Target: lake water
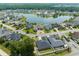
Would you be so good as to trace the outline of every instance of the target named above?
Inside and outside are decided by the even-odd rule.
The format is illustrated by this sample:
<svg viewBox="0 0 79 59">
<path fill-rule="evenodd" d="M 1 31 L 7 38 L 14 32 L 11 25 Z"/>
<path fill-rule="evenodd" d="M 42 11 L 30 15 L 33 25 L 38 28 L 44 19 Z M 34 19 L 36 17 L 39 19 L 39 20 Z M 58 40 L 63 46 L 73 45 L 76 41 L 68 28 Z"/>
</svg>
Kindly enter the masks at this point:
<svg viewBox="0 0 79 59">
<path fill-rule="evenodd" d="M 57 23 L 61 23 L 65 21 L 65 20 L 69 20 L 72 16 L 60 16 L 57 18 L 51 18 L 53 17 L 47 18 L 39 17 L 33 14 L 20 14 L 18 15 L 22 15 L 26 17 L 28 22 L 32 23 L 36 23 L 47 24 Z"/>
</svg>

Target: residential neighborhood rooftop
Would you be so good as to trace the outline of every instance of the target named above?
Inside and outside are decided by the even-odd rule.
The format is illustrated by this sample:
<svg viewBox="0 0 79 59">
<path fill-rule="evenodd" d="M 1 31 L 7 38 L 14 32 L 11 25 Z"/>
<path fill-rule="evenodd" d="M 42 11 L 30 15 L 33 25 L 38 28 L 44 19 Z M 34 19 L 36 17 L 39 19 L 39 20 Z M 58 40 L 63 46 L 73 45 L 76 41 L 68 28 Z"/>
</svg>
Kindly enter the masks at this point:
<svg viewBox="0 0 79 59">
<path fill-rule="evenodd" d="M 38 50 L 42 50 L 50 48 L 50 46 L 47 40 L 40 40 L 36 42 L 36 47 L 37 45 Z"/>
<path fill-rule="evenodd" d="M 0 29 L 0 37 L 9 35 L 10 33 L 11 35 L 11 32 L 5 29 L 1 28 Z"/>
<path fill-rule="evenodd" d="M 52 48 L 56 48 L 64 46 L 64 42 L 61 40 L 57 40 L 54 38 L 48 38 L 48 40 L 50 44 L 52 47 Z"/>
</svg>

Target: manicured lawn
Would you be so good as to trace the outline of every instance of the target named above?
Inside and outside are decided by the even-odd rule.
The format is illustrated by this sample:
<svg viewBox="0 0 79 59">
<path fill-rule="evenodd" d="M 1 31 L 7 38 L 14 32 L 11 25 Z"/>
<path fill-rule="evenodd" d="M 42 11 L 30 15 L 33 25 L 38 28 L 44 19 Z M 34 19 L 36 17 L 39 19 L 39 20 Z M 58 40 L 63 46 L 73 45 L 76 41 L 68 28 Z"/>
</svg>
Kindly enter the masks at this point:
<svg viewBox="0 0 79 59">
<path fill-rule="evenodd" d="M 2 25 L 0 23 L 0 28 L 2 28 Z"/>
<path fill-rule="evenodd" d="M 45 56 L 63 56 L 69 53 L 68 51 L 63 51 L 59 53 L 52 53 L 44 55 Z"/>
<path fill-rule="evenodd" d="M 63 28 L 65 29 L 59 29 L 59 31 L 65 31 L 67 29 Z"/>
<path fill-rule="evenodd" d="M 51 32 L 56 32 L 53 30 L 53 29 L 49 31 Z"/>
<path fill-rule="evenodd" d="M 43 29 L 44 33 L 49 33 L 51 31 L 49 30 L 44 30 Z"/>
<path fill-rule="evenodd" d="M 43 53 L 54 51 L 53 50 L 53 49 L 48 49 L 44 50 L 38 52 Z"/>
<path fill-rule="evenodd" d="M 37 34 L 36 33 L 33 29 L 24 29 L 22 31 L 26 32 L 27 33 Z"/>
</svg>

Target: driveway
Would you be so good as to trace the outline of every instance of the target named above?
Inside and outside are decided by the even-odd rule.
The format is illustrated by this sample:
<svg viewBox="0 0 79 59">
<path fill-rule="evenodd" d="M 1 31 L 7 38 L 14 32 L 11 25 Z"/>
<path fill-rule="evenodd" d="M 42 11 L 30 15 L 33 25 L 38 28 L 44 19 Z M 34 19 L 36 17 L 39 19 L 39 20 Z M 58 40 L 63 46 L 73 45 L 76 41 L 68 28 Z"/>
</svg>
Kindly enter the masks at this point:
<svg viewBox="0 0 79 59">
<path fill-rule="evenodd" d="M 69 47 L 71 47 L 72 52 L 71 53 L 66 55 L 67 56 L 79 56 L 79 45 L 72 40 L 70 38 L 70 42 L 68 42 L 65 40 Z"/>
</svg>

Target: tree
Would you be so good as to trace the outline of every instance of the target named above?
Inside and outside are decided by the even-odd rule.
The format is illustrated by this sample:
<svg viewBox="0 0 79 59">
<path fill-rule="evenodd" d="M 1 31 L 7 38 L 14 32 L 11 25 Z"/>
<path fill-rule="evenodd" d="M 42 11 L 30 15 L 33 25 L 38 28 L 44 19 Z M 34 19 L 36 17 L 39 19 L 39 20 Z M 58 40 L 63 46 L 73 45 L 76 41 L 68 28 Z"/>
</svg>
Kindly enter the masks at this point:
<svg viewBox="0 0 79 59">
<path fill-rule="evenodd" d="M 17 43 L 20 41 L 15 41 L 11 40 L 13 41 L 8 41 L 3 44 L 3 45 L 11 51 L 10 55 L 14 56 L 19 55 L 18 49 L 16 47 L 18 46 L 16 45 L 20 43 Z"/>
<path fill-rule="evenodd" d="M 22 56 L 25 55 L 26 55 L 30 56 L 31 54 L 31 56 L 35 54 L 33 53 L 34 51 L 34 40 L 28 37 L 27 38 L 23 38 L 22 42 L 21 40 L 23 46 L 22 46 L 20 51 Z"/>
<path fill-rule="evenodd" d="M 30 38 L 26 36 L 23 36 L 21 40 L 20 41 L 16 41 L 12 40 L 8 42 L 4 43 L 4 46 L 11 50 L 11 55 L 14 56 L 22 55 L 23 56 L 30 56 L 34 55 L 33 51 L 34 53 L 34 43 L 33 39 Z"/>
<path fill-rule="evenodd" d="M 4 43 L 5 41 L 2 36 L 1 38 L 0 36 L 0 44 Z"/>
</svg>

